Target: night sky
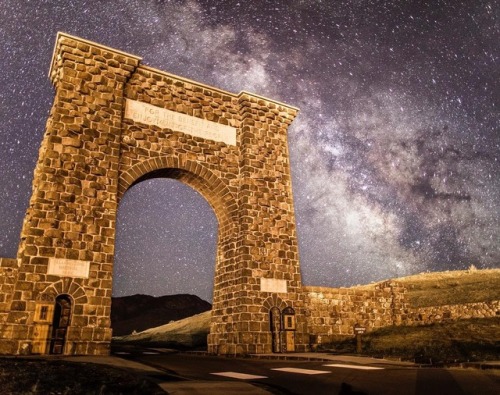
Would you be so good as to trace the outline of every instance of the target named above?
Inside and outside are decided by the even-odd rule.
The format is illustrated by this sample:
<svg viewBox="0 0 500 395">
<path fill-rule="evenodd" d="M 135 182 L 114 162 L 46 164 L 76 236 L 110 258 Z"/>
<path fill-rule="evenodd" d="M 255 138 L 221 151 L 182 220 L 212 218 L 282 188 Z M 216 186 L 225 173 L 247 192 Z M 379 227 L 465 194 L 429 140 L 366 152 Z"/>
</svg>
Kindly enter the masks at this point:
<svg viewBox="0 0 500 395">
<path fill-rule="evenodd" d="M 54 92 L 47 76 L 57 31 L 62 31 L 143 57 L 143 64 L 236 93 L 245 90 L 288 103 L 302 109 L 289 130 L 294 195 L 303 281 L 306 285 L 347 286 L 426 271 L 456 270 L 470 267 L 489 268 L 500 267 L 500 84 L 500 3 L 494 0 L 370 1 L 357 0 L 343 1 L 195 1 L 54 1 L 0 0 L 0 257 L 15 257 L 24 213 L 29 202 L 33 172 Z M 218 221 L 208 203 L 192 189 L 173 180 L 155 179 L 134 186 L 126 194 L 119 207 L 114 283 L 114 295 L 192 293 L 211 301 Z"/>
</svg>

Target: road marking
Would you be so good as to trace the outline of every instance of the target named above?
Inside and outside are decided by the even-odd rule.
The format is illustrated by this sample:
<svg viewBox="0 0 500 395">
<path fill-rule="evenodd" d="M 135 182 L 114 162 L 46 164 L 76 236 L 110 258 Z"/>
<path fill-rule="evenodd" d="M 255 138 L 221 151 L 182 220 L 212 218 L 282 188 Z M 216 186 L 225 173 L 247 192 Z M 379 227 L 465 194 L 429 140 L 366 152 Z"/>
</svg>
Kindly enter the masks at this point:
<svg viewBox="0 0 500 395">
<path fill-rule="evenodd" d="M 159 352 L 155 352 L 145 351 L 141 353 L 144 355 L 156 355 L 160 354 Z"/>
<path fill-rule="evenodd" d="M 322 366 L 332 367 L 345 368 L 351 369 L 366 370 L 380 370 L 385 369 L 381 367 L 363 366 L 358 365 L 338 364 L 327 364 Z"/>
<path fill-rule="evenodd" d="M 220 372 L 216 373 L 212 373 L 210 374 L 215 375 L 233 378 L 245 380 L 259 379 L 263 379 L 267 378 L 266 376 L 262 376 L 246 374 L 242 373 L 234 372 Z"/>
<path fill-rule="evenodd" d="M 314 370 L 308 369 L 294 368 L 290 368 L 284 367 L 286 368 L 275 368 L 270 370 L 287 372 L 294 373 L 312 375 L 321 374 L 332 373 L 329 371 Z"/>
<path fill-rule="evenodd" d="M 114 354 L 119 355 L 130 355 L 130 353 L 128 352 L 114 352 Z"/>
</svg>

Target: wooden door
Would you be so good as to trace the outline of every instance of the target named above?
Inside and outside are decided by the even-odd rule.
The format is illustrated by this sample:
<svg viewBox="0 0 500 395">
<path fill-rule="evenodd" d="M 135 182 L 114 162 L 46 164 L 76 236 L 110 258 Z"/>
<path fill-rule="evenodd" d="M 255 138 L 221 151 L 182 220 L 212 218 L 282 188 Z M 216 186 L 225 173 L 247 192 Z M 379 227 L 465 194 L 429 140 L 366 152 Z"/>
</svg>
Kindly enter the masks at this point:
<svg viewBox="0 0 500 395">
<path fill-rule="evenodd" d="M 295 313 L 294 309 L 290 307 L 286 307 L 282 313 L 282 317 L 284 334 L 283 349 L 284 352 L 295 352 L 295 332 L 296 328 Z"/>
<path fill-rule="evenodd" d="M 285 331 L 286 335 L 286 351 L 289 352 L 294 352 L 295 350 L 295 332 L 293 331 Z"/>
</svg>

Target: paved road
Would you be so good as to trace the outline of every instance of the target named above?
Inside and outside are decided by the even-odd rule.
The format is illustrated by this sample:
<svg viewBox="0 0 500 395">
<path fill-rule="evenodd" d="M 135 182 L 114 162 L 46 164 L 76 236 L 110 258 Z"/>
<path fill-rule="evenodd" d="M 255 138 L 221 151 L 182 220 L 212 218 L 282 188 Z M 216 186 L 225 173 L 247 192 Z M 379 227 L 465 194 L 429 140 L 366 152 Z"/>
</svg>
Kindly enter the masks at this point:
<svg viewBox="0 0 500 395">
<path fill-rule="evenodd" d="M 167 353 L 160 351 L 117 353 L 120 357 L 133 360 L 156 367 L 166 372 L 169 379 L 161 386 L 170 394 L 195 394 L 199 393 L 228 395 L 233 394 L 263 394 L 267 393 L 289 395 L 320 395 L 324 394 L 335 395 L 449 395 L 496 395 L 500 393 L 500 372 L 495 370 L 422 368 L 375 360 L 359 360 L 363 363 L 354 363 L 340 357 L 336 360 L 322 361 L 273 360 L 246 358 L 228 358 L 189 354 Z M 198 388 L 195 383 L 204 383 Z"/>
</svg>

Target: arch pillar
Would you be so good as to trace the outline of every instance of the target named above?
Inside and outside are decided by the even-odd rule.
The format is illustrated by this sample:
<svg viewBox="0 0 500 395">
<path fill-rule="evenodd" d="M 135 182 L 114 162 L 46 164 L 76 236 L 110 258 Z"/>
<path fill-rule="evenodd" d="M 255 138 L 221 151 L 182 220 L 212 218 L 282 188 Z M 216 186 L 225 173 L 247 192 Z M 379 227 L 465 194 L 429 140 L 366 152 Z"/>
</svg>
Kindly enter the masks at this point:
<svg viewBox="0 0 500 395">
<path fill-rule="evenodd" d="M 297 114 L 297 109 L 283 107 L 264 98 L 243 92 L 238 98 L 241 121 L 240 171 L 239 186 L 239 232 L 235 256 L 236 268 L 229 296 L 217 304 L 214 298 L 212 330 L 209 339 L 209 351 L 214 353 L 233 354 L 268 353 L 272 351 L 269 318 L 269 314 L 262 309 L 266 300 L 273 295 L 284 300 L 297 311 L 297 351 L 304 351 L 307 343 L 305 337 L 306 325 L 296 232 L 287 137 L 287 129 Z M 222 333 L 230 333 L 224 339 L 220 339 Z M 215 289 L 221 286 L 216 277 Z"/>
<path fill-rule="evenodd" d="M 0 352 L 10 354 L 29 354 L 33 352 L 33 340 L 35 336 L 35 311 L 38 294 L 52 284 L 59 284 L 61 277 L 68 277 L 84 288 L 89 298 L 85 305 L 86 315 L 74 319 L 80 326 L 93 329 L 80 332 L 82 346 L 73 352 L 80 354 L 108 354 L 111 337 L 109 318 L 110 313 L 119 157 L 125 85 L 139 64 L 140 58 L 117 50 L 59 33 L 57 38 L 50 73 L 55 89 L 55 96 L 40 149 L 33 180 L 33 191 L 23 224 L 17 257 L 20 265 L 6 322 L 0 326 Z"/>
</svg>

